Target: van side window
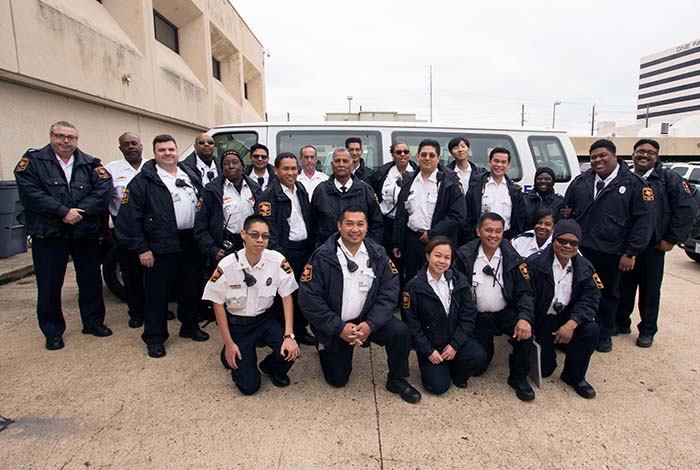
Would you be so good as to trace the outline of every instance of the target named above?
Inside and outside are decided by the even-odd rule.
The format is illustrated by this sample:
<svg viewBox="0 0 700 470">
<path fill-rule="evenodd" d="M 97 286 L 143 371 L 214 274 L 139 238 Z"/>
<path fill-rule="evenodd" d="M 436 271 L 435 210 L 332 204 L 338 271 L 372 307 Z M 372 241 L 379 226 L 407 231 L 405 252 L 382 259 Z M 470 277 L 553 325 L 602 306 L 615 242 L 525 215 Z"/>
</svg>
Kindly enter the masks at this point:
<svg viewBox="0 0 700 470">
<path fill-rule="evenodd" d="M 308 131 L 302 130 L 297 131 L 287 130 L 282 130 L 277 133 L 277 148 L 279 153 L 290 152 L 298 156 L 301 146 L 312 145 L 317 149 L 318 170 L 331 174 L 331 157 L 334 149 L 345 145 L 345 140 L 350 137 L 359 137 L 362 141 L 363 154 L 362 158 L 367 166 L 374 170 L 383 164 L 383 158 L 380 133 L 375 131 L 359 131 L 340 129 L 336 130 L 312 130 Z"/>
<path fill-rule="evenodd" d="M 691 174 L 687 177 L 688 181 L 694 184 L 700 184 L 700 168 L 695 168 L 689 173 Z"/>
<path fill-rule="evenodd" d="M 241 157 L 243 164 L 246 165 L 251 163 L 249 155 L 250 151 L 250 147 L 258 142 L 258 134 L 254 132 L 248 131 L 246 132 L 224 132 L 218 133 L 213 136 L 215 143 L 215 155 L 218 157 L 222 155 L 226 150 L 232 149 L 236 151 Z"/>
<path fill-rule="evenodd" d="M 480 167 L 488 170 L 488 155 L 493 148 L 500 147 L 507 148 L 511 153 L 511 164 L 507 172 L 508 177 L 515 181 L 522 179 L 522 169 L 518 152 L 514 143 L 509 136 L 497 134 L 477 134 L 458 132 L 432 132 L 410 131 L 394 131 L 392 135 L 392 141 L 402 141 L 408 144 L 414 161 L 419 142 L 427 137 L 437 140 L 441 147 L 441 164 L 446 165 L 454 160 L 447 148 L 448 141 L 457 136 L 465 136 L 470 142 L 470 156 L 469 161 Z"/>
<path fill-rule="evenodd" d="M 566 182 L 571 180 L 571 171 L 568 164 L 564 150 L 559 139 L 551 136 L 529 136 L 528 141 L 537 168 L 545 166 L 550 168 L 555 172 L 555 182 Z"/>
</svg>

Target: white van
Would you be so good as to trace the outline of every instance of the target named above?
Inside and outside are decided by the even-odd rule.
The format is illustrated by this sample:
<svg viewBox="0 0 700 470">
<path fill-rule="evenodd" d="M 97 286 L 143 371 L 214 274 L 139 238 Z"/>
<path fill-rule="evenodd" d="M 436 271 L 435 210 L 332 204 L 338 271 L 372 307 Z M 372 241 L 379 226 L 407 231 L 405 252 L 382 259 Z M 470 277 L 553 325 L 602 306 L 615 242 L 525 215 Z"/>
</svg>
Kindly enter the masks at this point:
<svg viewBox="0 0 700 470">
<path fill-rule="evenodd" d="M 567 186 L 580 172 L 577 157 L 572 144 L 565 132 L 545 130 L 444 127 L 425 123 L 378 122 L 349 121 L 310 123 L 282 122 L 278 123 L 268 122 L 217 126 L 209 131 L 215 142 L 218 156 L 228 149 L 235 149 L 243 157 L 245 165 L 250 163 L 249 150 L 254 143 L 262 143 L 270 149 L 270 163 L 274 163 L 274 157 L 281 152 L 291 152 L 298 156 L 301 146 L 310 145 L 316 146 L 320 170 L 330 174 L 330 155 L 335 148 L 344 146 L 345 138 L 358 137 L 362 139 L 365 163 L 374 170 L 392 159 L 388 149 L 393 141 L 402 141 L 408 144 L 414 157 L 419 143 L 424 138 L 433 138 L 441 144 L 441 163 L 446 164 L 453 160 L 446 147 L 449 140 L 457 136 L 465 136 L 472 143 L 470 160 L 478 166 L 488 169 L 488 154 L 494 147 L 506 147 L 512 152 L 512 162 L 507 175 L 522 186 L 526 192 L 531 190 L 536 167 L 547 166 L 553 169 L 556 175 L 555 191 L 563 195 Z M 182 153 L 183 158 L 193 152 L 191 146 Z"/>
</svg>

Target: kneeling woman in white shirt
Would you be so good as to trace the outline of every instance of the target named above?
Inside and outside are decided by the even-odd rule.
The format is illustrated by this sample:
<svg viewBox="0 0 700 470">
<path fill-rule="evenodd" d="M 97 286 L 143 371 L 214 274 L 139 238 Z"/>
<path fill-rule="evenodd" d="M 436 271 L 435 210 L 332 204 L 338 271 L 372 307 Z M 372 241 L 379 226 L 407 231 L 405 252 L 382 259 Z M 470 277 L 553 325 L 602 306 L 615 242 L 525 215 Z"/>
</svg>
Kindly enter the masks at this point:
<svg viewBox="0 0 700 470">
<path fill-rule="evenodd" d="M 532 221 L 528 221 L 534 224 L 534 229 L 525 232 L 515 237 L 512 241 L 512 245 L 519 254 L 524 258 L 526 258 L 533 254 L 540 252 L 552 243 L 552 235 L 555 223 L 556 222 L 552 210 L 548 208 L 542 208 L 535 213 Z"/>
</svg>

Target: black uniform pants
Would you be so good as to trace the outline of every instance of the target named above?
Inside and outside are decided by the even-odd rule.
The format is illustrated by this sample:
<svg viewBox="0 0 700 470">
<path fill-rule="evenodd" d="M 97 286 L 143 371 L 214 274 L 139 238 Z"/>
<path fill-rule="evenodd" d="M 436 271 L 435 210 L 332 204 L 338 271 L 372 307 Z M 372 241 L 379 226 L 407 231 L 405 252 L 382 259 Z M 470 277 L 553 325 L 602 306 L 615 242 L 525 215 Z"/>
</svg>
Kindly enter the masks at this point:
<svg viewBox="0 0 700 470">
<path fill-rule="evenodd" d="M 311 253 L 311 247 L 307 240 L 298 242 L 289 241 L 287 249 L 283 250 L 282 253 L 290 264 L 294 274 L 295 279 L 299 284 L 302 273 Z M 293 327 L 295 335 L 299 335 L 302 333 L 308 334 L 306 329 L 308 322 L 303 315 L 298 304 L 298 288 L 292 295 L 294 306 L 294 320 Z M 284 326 L 284 312 L 282 308 L 278 310 L 282 326 Z"/>
<path fill-rule="evenodd" d="M 240 317 L 229 317 L 229 329 L 231 337 L 238 347 L 241 353 L 241 358 L 237 359 L 238 369 L 232 369 L 231 373 L 233 381 L 243 395 L 250 395 L 259 390 L 261 383 L 261 376 L 257 363 L 257 357 L 256 344 L 260 343 L 271 348 L 270 352 L 261 363 L 266 365 L 271 372 L 282 373 L 286 374 L 292 366 L 294 362 L 286 362 L 280 352 L 284 337 L 284 330 L 276 319 L 273 311 L 269 310 L 251 320 L 253 321 L 242 324 L 236 322 Z"/>
<path fill-rule="evenodd" d="M 141 339 L 147 344 L 162 344 L 168 339 L 167 318 L 168 304 L 170 293 L 174 291 L 178 305 L 177 314 L 178 319 L 181 323 L 181 332 L 188 333 L 198 327 L 198 302 L 201 297 L 199 276 L 200 272 L 196 259 L 197 253 L 191 230 L 183 230 L 178 232 L 181 251 L 177 253 L 159 254 L 154 254 L 155 259 L 153 267 L 144 269 L 145 273 L 144 332 Z"/>
<path fill-rule="evenodd" d="M 411 335 L 407 325 L 393 316 L 383 327 L 371 333 L 367 340 L 386 348 L 389 378 L 407 378 L 409 374 L 408 358 L 411 348 Z M 321 367 L 326 380 L 331 386 L 342 387 L 348 382 L 352 369 L 352 358 L 355 347 L 350 345 L 337 336 L 328 347 L 319 347 L 319 355 Z"/>
<path fill-rule="evenodd" d="M 486 365 L 487 357 L 486 353 L 478 342 L 473 339 L 469 339 L 460 347 L 454 359 L 450 361 L 444 361 L 439 364 L 432 364 L 428 358 L 422 355 L 417 353 L 418 364 L 420 370 L 423 387 L 428 391 L 435 394 L 441 394 L 446 392 L 450 388 L 451 382 L 458 383 L 465 383 L 469 377 L 473 376 L 485 369 Z"/>
<path fill-rule="evenodd" d="M 500 311 L 479 313 L 477 317 L 475 332 L 476 341 L 480 344 L 486 354 L 486 360 L 483 367 L 475 375 L 481 375 L 487 370 L 494 354 L 494 346 L 493 337 L 503 334 L 507 336 L 513 349 L 509 357 L 509 362 L 510 376 L 517 380 L 526 379 L 531 366 L 530 361 L 530 357 L 531 351 L 534 346 L 531 338 L 523 341 L 517 341 L 513 338 L 515 326 L 518 320 L 516 312 L 511 308 L 508 307 Z"/>
<path fill-rule="evenodd" d="M 623 273 L 620 286 L 620 298 L 616 320 L 617 325 L 628 329 L 631 324 L 631 315 L 634 309 L 635 294 L 638 286 L 639 292 L 638 306 L 641 320 L 637 327 L 641 336 L 654 336 L 658 330 L 657 324 L 660 302 L 660 291 L 662 283 L 665 259 L 665 253 L 655 248 L 656 242 L 654 241 L 636 257 L 634 270 Z"/>
<path fill-rule="evenodd" d="M 404 261 L 405 271 L 405 281 L 407 282 L 414 278 L 425 262 L 425 245 L 420 240 L 421 233 L 415 232 L 407 228 L 405 232 L 405 238 L 404 249 L 401 254 Z"/>
<path fill-rule="evenodd" d="M 601 297 L 596 315 L 596 320 L 600 328 L 600 339 L 610 339 L 615 324 L 615 320 L 620 296 L 620 284 L 622 273 L 618 268 L 619 264 L 620 256 L 590 249 L 582 246 L 580 249 L 581 253 L 592 263 L 604 287 L 601 291 Z"/>
<path fill-rule="evenodd" d="M 405 265 L 403 256 L 400 258 L 396 258 L 393 254 L 393 235 L 394 219 L 383 215 L 383 220 L 384 234 L 382 244 L 388 256 L 392 261 L 396 267 L 399 273 L 400 292 L 403 292 L 405 284 Z M 397 297 L 397 306 L 399 300 Z"/>
<path fill-rule="evenodd" d="M 138 253 L 134 250 L 130 250 L 118 243 L 118 257 L 120 269 L 126 293 L 126 298 L 129 316 L 134 319 L 143 321 L 144 316 L 144 269 L 140 262 Z"/>
<path fill-rule="evenodd" d="M 573 333 L 572 338 L 568 344 L 558 345 L 566 354 L 565 364 L 561 375 L 563 380 L 570 383 L 577 383 L 585 379 L 590 360 L 598 342 L 599 328 L 595 321 L 587 321 L 577 326 Z M 561 315 L 548 315 L 538 324 L 535 330 L 536 339 L 541 348 L 541 368 L 543 377 L 549 377 L 557 367 L 556 352 L 553 333 L 569 319 L 565 317 L 560 319 Z"/>
<path fill-rule="evenodd" d="M 78 288 L 78 304 L 82 322 L 84 328 L 96 327 L 104 324 L 105 308 L 102 293 L 102 280 L 100 268 L 101 258 L 98 240 L 75 240 L 59 238 L 33 238 L 32 253 L 38 290 L 37 315 L 40 329 L 47 338 L 62 336 L 66 326 L 61 306 L 61 293 L 69 257 L 73 260 Z"/>
</svg>

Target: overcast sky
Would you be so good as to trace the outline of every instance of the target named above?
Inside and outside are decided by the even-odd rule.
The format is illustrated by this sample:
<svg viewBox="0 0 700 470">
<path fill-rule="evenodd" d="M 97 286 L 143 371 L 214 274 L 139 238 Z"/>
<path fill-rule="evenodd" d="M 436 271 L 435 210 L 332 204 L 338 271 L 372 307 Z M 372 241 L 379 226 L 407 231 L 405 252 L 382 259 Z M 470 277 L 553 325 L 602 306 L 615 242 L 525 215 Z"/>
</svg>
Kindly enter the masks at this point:
<svg viewBox="0 0 700 470">
<path fill-rule="evenodd" d="M 700 38 L 700 0 L 577 1 L 508 0 L 476 2 L 359 0 L 348 2 L 302 0 L 279 2 L 252 0 L 230 0 L 271 55 L 266 60 L 266 99 L 269 120 L 285 120 L 288 111 L 292 121 L 321 120 L 326 112 L 347 112 L 347 95 L 353 95 L 352 111 L 392 111 L 417 114 L 418 119 L 429 119 L 429 65 L 433 67 L 433 123 L 519 127 L 521 107 L 524 103 L 526 127 L 551 127 L 553 102 L 562 101 L 556 112 L 556 126 L 576 135 L 590 134 L 591 106 L 596 103 L 597 121 L 615 121 L 620 125 L 634 123 L 640 58 Z"/>
</svg>

